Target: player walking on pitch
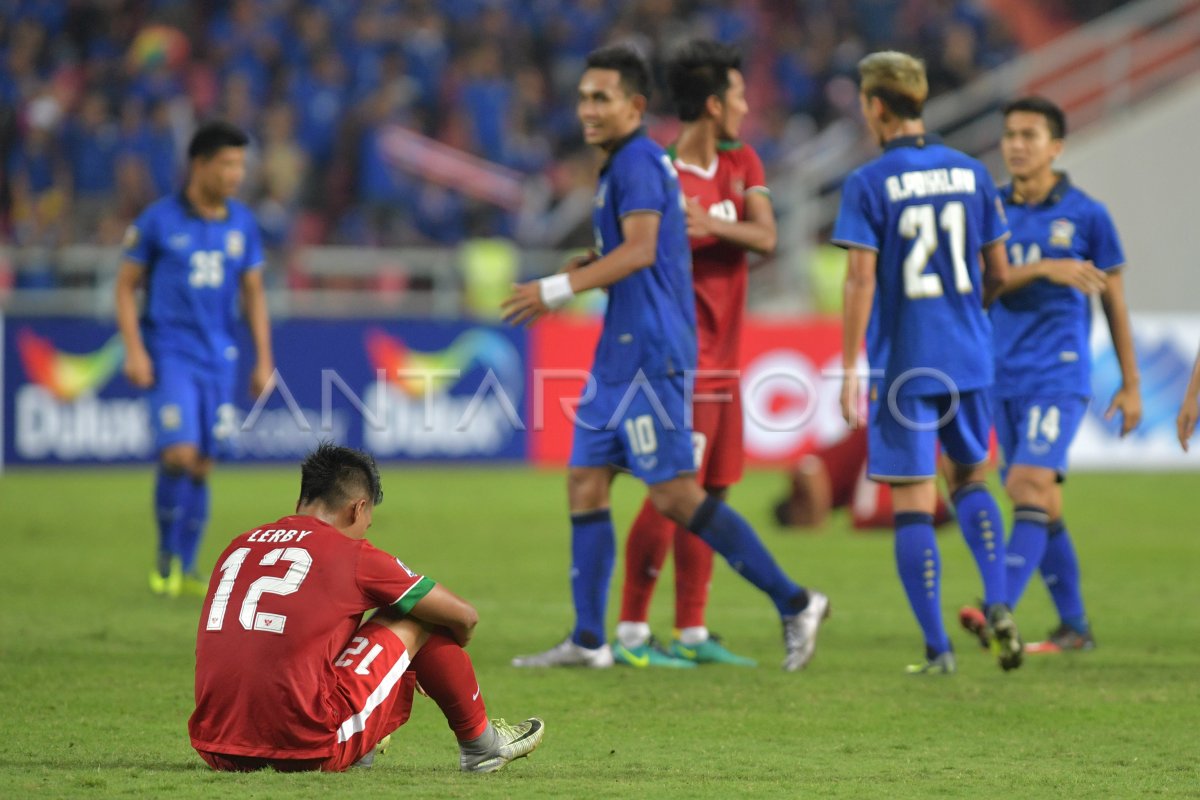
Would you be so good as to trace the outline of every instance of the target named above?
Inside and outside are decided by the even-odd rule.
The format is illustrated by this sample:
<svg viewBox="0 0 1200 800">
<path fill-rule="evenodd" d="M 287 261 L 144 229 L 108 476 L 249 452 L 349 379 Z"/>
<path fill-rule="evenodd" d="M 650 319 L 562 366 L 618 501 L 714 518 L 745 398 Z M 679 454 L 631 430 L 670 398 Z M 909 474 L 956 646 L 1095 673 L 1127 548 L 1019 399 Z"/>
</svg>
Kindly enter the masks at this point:
<svg viewBox="0 0 1200 800">
<path fill-rule="evenodd" d="M 775 219 L 761 162 L 752 148 L 738 140 L 739 129 L 748 111 L 740 56 L 734 48 L 712 41 L 694 41 L 679 50 L 667 65 L 667 82 L 683 126 L 676 142 L 668 149 L 687 203 L 687 228 L 692 254 L 698 345 L 698 367 L 693 396 L 693 436 L 700 482 L 707 493 L 725 501 L 729 487 L 741 480 L 743 469 L 743 421 L 739 376 L 739 351 L 747 288 L 747 250 L 770 255 L 776 243 Z M 754 666 L 754 661 L 730 652 L 708 632 L 704 618 L 713 566 L 713 549 L 694 534 L 658 513 L 647 498 L 629 533 L 621 614 L 613 651 L 616 662 L 639 666 L 686 666 L 692 663 L 725 663 Z M 675 637 L 668 657 L 653 646 L 648 621 L 649 603 L 668 550 L 673 548 L 675 570 Z"/>
<path fill-rule="evenodd" d="M 993 182 L 982 164 L 942 144 L 939 138 L 926 132 L 920 116 L 929 90 L 923 63 L 905 53 L 879 51 L 860 60 L 860 102 L 867 125 L 885 153 L 851 173 L 845 182 L 833 242 L 849 249 L 849 267 L 845 285 L 842 412 L 850 427 L 866 426 L 868 434 L 868 471 L 871 478 L 891 485 L 895 512 L 895 556 L 900 579 L 924 636 L 926 660 L 908 669 L 915 674 L 950 674 L 957 668 L 940 609 L 940 560 L 932 522 L 936 504 L 937 442 L 954 464 L 948 482 L 960 525 L 983 579 L 987 618 L 1001 667 L 1009 670 L 1021 664 L 1022 644 L 1006 602 L 1003 528 L 999 509 L 985 486 L 991 418 L 988 397 L 993 375 L 991 360 L 978 356 L 991 350 L 991 330 L 984 310 L 1005 283 L 1009 266 L 1003 244 L 1009 233 Z M 861 417 L 857 362 L 865 339 L 870 372 L 867 418 Z M 978 256 L 986 263 L 981 277 Z"/>
<path fill-rule="evenodd" d="M 362 452 L 325 443 L 302 463 L 300 497 L 294 514 L 254 528 L 235 538 L 221 555 L 206 596 L 199 625 L 196 650 L 195 708 L 188 725 L 193 747 L 216 770 L 341 771 L 353 765 L 370 766 L 378 744 L 408 720 L 417 686 L 439 705 L 459 743 L 461 770 L 491 773 L 536 749 L 545 727 L 536 716 L 514 726 L 488 718 L 472 662 L 464 650 L 479 619 L 472 605 L 364 540 L 383 495 L 374 459 Z M 364 624 L 362 614 L 374 608 L 378 612 Z"/>
<path fill-rule="evenodd" d="M 237 352 L 235 333 L 238 297 L 243 302 L 256 356 L 249 389 L 255 397 L 267 388 L 274 372 L 268 315 L 262 277 L 263 253 L 257 224 L 249 208 L 233 199 L 245 175 L 246 133 L 226 122 L 215 121 L 202 125 L 190 140 L 188 179 L 182 192 L 162 198 L 146 209 L 128 230 L 116 286 L 116 318 L 126 351 L 125 375 L 134 386 L 148 390 L 150 414 L 159 461 L 154 500 L 158 531 L 158 559 L 150 578 L 151 590 L 158 594 L 203 593 L 206 584 L 196 563 L 209 508 L 208 477 L 222 443 L 235 431 L 233 398 Z M 144 304 L 139 318 L 136 290 L 144 287 Z"/>
<path fill-rule="evenodd" d="M 593 219 L 600 256 L 589 263 L 574 261 L 557 275 L 517 286 L 502 307 L 513 324 L 528 322 L 565 303 L 579 291 L 608 287 L 608 307 L 593 366 L 594 396 L 588 389 L 578 410 L 568 477 L 572 556 L 571 582 L 577 622 L 568 639 L 546 652 L 513 660 L 516 667 L 609 666 L 614 662 L 606 637 L 607 592 L 615 558 L 615 535 L 609 508 L 610 485 L 618 469 L 628 469 L 648 485 L 651 502 L 660 513 L 699 536 L 772 600 L 783 621 L 786 671 L 802 669 L 813 656 L 819 626 L 829 609 L 825 595 L 799 587 L 779 567 L 745 520 L 718 498 L 705 493 L 696 480 L 691 427 L 687 418 L 687 381 L 696 364 L 695 315 L 684 203 L 671 157 L 645 136 L 641 124 L 650 82 L 648 67 L 635 51 L 620 45 L 591 52 L 579 86 L 578 112 L 586 141 L 608 154 L 598 180 Z"/>
<path fill-rule="evenodd" d="M 1002 455 L 1001 476 L 1014 507 L 1013 525 L 1007 545 L 1007 603 L 1014 610 L 1034 571 L 1040 569 L 1061 620 L 1046 642 L 1030 643 L 1027 653 L 1093 649 L 1094 641 L 1081 596 L 1079 563 L 1063 517 L 1061 484 L 1066 478 L 1068 449 L 1084 417 L 1091 395 L 1091 293 L 1099 293 L 1122 374 L 1122 385 L 1112 399 L 1105 417 L 1122 414 L 1122 437 L 1134 429 L 1141 418 L 1140 384 L 1123 284 L 1124 256 L 1114 224 L 1104 206 L 1073 185 L 1066 174 L 1054 170 L 1054 162 L 1063 150 L 1066 122 L 1062 110 L 1044 98 L 1026 97 L 1005 106 L 1001 152 L 1013 183 L 1000 189 L 1013 235 L 1007 243 L 1013 269 L 1001 298 L 992 307 L 996 379 L 993 391 L 996 432 Z M 960 622 L 987 643 L 988 632 L 981 611 L 968 606 L 960 611 Z"/>
</svg>

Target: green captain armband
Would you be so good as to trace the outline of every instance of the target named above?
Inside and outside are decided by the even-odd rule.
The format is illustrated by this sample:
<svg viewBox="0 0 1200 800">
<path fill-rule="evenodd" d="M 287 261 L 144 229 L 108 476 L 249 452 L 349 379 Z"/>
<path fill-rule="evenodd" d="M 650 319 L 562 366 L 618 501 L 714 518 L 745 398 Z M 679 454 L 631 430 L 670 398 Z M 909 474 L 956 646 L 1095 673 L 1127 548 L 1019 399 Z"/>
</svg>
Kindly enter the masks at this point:
<svg viewBox="0 0 1200 800">
<path fill-rule="evenodd" d="M 414 584 L 389 607 L 403 615 L 408 615 L 416 604 L 422 599 L 436 586 L 436 582 L 426 577 L 422 578 Z"/>
</svg>

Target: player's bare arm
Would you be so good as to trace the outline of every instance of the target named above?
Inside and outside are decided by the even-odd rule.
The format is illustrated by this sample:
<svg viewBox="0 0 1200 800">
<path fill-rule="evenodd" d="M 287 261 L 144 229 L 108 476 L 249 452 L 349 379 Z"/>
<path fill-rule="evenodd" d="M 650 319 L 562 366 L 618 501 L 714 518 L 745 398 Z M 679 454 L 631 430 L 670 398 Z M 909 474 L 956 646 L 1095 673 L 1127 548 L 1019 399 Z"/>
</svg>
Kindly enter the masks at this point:
<svg viewBox="0 0 1200 800">
<path fill-rule="evenodd" d="M 1198 415 L 1198 403 L 1200 403 L 1200 352 L 1194 363 L 1189 382 L 1185 392 L 1177 418 L 1177 433 L 1182 448 L 1185 453 L 1189 450 L 1189 441 L 1195 431 Z"/>
<path fill-rule="evenodd" d="M 143 283 L 145 271 L 143 266 L 133 261 L 125 260 L 121 264 L 116 278 L 115 293 L 116 322 L 125 348 L 124 374 L 131 384 L 139 388 L 150 388 L 154 383 L 154 371 L 152 361 L 145 347 L 138 322 L 137 291 Z"/>
<path fill-rule="evenodd" d="M 860 428 L 865 422 L 859 415 L 860 378 L 856 373 L 859 354 L 862 350 L 871 313 L 876 284 L 877 253 L 872 250 L 854 248 L 849 250 L 849 264 L 844 286 L 843 305 L 843 338 L 841 406 L 843 418 L 852 429 Z"/>
<path fill-rule="evenodd" d="M 1095 266 L 1091 261 L 1074 259 L 1042 259 L 1019 269 L 1011 270 L 1002 294 L 1007 294 L 1022 288 L 1039 279 L 1044 279 L 1054 284 L 1071 287 L 1086 294 L 1095 294 L 1103 291 L 1107 280 L 1106 273 Z"/>
<path fill-rule="evenodd" d="M 1010 266 L 1006 248 L 1006 240 L 998 240 L 982 247 L 981 254 L 983 270 L 983 305 L 986 309 L 1005 291 L 1013 273 Z"/>
<path fill-rule="evenodd" d="M 748 191 L 745 198 L 745 221 L 728 221 L 711 216 L 695 198 L 687 198 L 687 233 L 690 238 L 703 238 L 712 236 L 746 250 L 763 255 L 773 254 L 777 240 L 776 220 L 769 195 L 764 191 Z"/>
<path fill-rule="evenodd" d="M 270 325 L 264 286 L 260 268 L 244 272 L 241 277 L 241 294 L 245 309 L 247 323 L 250 330 L 256 353 L 256 362 L 250 376 L 250 391 L 253 397 L 257 397 L 270 388 L 273 374 L 275 369 L 271 346 Z"/>
<path fill-rule="evenodd" d="M 1124 289 L 1122 270 L 1111 270 L 1107 275 L 1106 287 L 1101 294 L 1101 302 L 1110 330 L 1114 349 L 1116 353 L 1122 374 L 1122 385 L 1114 395 L 1105 414 L 1105 419 L 1112 419 L 1118 411 L 1122 414 L 1121 437 L 1127 436 L 1139 423 L 1142 415 L 1142 404 L 1140 392 L 1140 378 L 1133 341 L 1132 331 Z"/>
<path fill-rule="evenodd" d="M 609 253 L 593 262 L 584 269 L 578 269 L 532 282 L 515 285 L 511 294 L 501 305 L 506 320 L 514 325 L 531 323 L 543 314 L 566 304 L 574 295 L 587 290 L 607 287 L 655 263 L 660 216 L 653 212 L 634 212 L 622 218 L 622 234 L 624 241 Z"/>
<path fill-rule="evenodd" d="M 411 616 L 431 626 L 446 628 L 461 646 L 466 646 L 472 637 L 475 628 L 478 622 L 478 613 L 472 605 L 449 590 L 438 584 L 412 608 Z"/>
</svg>

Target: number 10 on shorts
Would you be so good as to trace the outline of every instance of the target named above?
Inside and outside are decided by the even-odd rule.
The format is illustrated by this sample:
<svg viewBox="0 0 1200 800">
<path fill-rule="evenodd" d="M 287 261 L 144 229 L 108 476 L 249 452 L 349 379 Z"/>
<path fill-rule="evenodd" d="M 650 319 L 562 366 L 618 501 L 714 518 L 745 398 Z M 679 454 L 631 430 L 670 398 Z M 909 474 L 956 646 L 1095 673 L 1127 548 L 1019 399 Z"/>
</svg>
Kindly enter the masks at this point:
<svg viewBox="0 0 1200 800">
<path fill-rule="evenodd" d="M 652 416 L 647 414 L 631 419 L 625 419 L 624 427 L 630 448 L 635 456 L 640 456 L 652 454 L 656 452 L 658 444 Z"/>
</svg>

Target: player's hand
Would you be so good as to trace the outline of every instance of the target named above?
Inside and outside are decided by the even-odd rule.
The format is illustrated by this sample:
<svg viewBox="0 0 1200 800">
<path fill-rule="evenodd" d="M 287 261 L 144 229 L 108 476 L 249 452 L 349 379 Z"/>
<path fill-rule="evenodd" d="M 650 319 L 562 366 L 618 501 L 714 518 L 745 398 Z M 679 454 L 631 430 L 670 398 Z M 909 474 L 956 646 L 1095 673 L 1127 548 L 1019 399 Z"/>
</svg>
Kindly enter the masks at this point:
<svg viewBox="0 0 1200 800">
<path fill-rule="evenodd" d="M 859 376 L 852 371 L 848 371 L 843 375 L 843 380 L 840 399 L 842 415 L 850 429 L 855 430 L 862 427 L 864 421 L 861 417 L 860 410 L 860 399 Z"/>
<path fill-rule="evenodd" d="M 1190 394 L 1185 396 L 1177 417 L 1177 432 L 1180 444 L 1184 452 L 1189 452 L 1189 442 L 1196 428 L 1198 413 L 1197 397 Z"/>
<path fill-rule="evenodd" d="M 251 373 L 249 381 L 249 390 L 252 397 L 256 399 L 272 389 L 274 385 L 274 375 L 275 369 L 273 364 L 269 362 L 257 362 Z"/>
<path fill-rule="evenodd" d="M 533 323 L 543 314 L 550 310 L 542 300 L 540 288 L 538 280 L 522 284 L 514 284 L 510 295 L 501 303 L 501 307 L 504 319 L 511 325 L 527 325 Z"/>
<path fill-rule="evenodd" d="M 711 227 L 712 217 L 696 198 L 687 197 L 685 209 L 686 213 L 687 235 L 691 238 L 704 238 L 714 235 Z"/>
<path fill-rule="evenodd" d="M 129 383 L 138 388 L 145 389 L 152 387 L 155 381 L 153 364 L 145 348 L 130 350 L 126 354 L 123 372 Z"/>
<path fill-rule="evenodd" d="M 1114 395 L 1105 415 L 1105 420 L 1111 420 L 1119 410 L 1122 414 L 1121 438 L 1127 436 L 1140 422 L 1142 415 L 1142 403 L 1139 390 L 1135 387 L 1128 387 L 1123 385 Z"/>
<path fill-rule="evenodd" d="M 416 692 L 423 696 L 428 698 L 429 696 L 426 690 L 424 690 L 419 681 L 414 681 L 414 687 Z"/>
<path fill-rule="evenodd" d="M 1043 267 L 1047 280 L 1053 283 L 1074 288 L 1086 294 L 1093 294 L 1103 291 L 1106 285 L 1107 277 L 1103 271 L 1095 267 L 1091 261 L 1087 261 L 1071 259 L 1055 259 L 1043 262 Z"/>
</svg>

